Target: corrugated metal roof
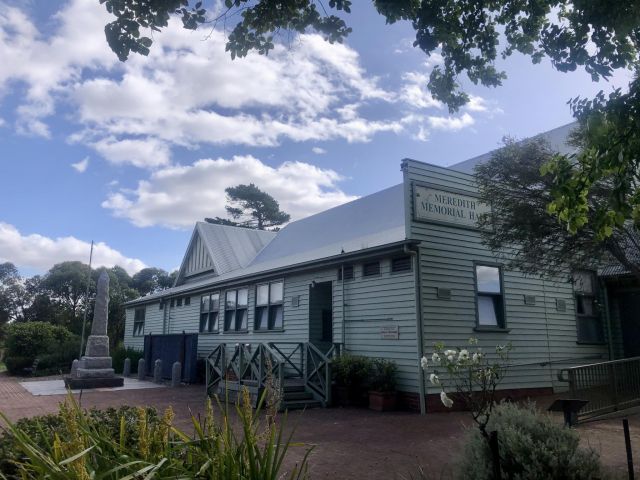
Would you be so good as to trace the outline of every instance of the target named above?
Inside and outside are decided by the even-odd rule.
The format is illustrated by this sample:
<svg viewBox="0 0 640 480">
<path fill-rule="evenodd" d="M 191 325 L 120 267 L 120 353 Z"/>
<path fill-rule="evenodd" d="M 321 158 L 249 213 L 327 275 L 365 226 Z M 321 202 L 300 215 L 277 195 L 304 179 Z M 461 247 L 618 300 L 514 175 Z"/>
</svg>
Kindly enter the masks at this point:
<svg viewBox="0 0 640 480">
<path fill-rule="evenodd" d="M 400 184 L 289 224 L 281 230 L 275 238 L 256 257 L 251 263 L 252 267 L 259 264 L 293 264 L 338 254 L 372 247 L 405 239 L 403 184 Z"/>
<path fill-rule="evenodd" d="M 351 253 L 400 242 L 406 240 L 403 183 L 289 224 L 277 233 L 197 222 L 196 227 L 210 247 L 219 276 L 195 281 L 137 299 L 146 301 L 226 282 L 243 277 L 333 257 L 345 253 Z M 265 242 L 264 248 L 251 256 L 250 251 L 260 242 Z M 243 262 L 249 263 L 232 270 L 228 269 Z M 221 271 L 217 264 L 227 267 L 226 271 Z"/>
<path fill-rule="evenodd" d="M 619 276 L 630 275 L 630 271 L 621 265 L 619 264 L 612 264 L 599 268 L 597 273 L 599 277 L 615 277 Z"/>
<path fill-rule="evenodd" d="M 577 122 L 573 122 L 537 135 L 531 138 L 543 138 L 554 151 L 563 154 L 571 154 L 576 152 L 576 148 L 567 143 L 570 132 L 577 126 Z M 475 166 L 487 162 L 497 150 L 494 150 L 478 156 L 449 166 L 448 168 L 454 170 L 465 173 L 473 174 Z"/>
<path fill-rule="evenodd" d="M 276 237 L 276 232 L 213 224 L 206 222 L 197 222 L 196 228 L 209 251 L 217 273 L 222 274 L 246 267 L 264 247 Z"/>
</svg>

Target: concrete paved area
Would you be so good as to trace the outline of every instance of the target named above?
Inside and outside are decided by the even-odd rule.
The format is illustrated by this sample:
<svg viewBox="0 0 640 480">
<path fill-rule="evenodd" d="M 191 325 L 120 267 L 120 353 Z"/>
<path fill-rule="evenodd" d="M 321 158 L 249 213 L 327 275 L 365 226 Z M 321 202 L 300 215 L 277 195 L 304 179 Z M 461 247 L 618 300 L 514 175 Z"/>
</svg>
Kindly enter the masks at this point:
<svg viewBox="0 0 640 480">
<path fill-rule="evenodd" d="M 20 386 L 25 389 L 34 396 L 63 395 L 67 393 L 63 380 L 56 378 L 57 379 L 39 380 L 27 381 L 19 382 Z M 163 385 L 147 381 L 142 381 L 131 378 L 125 378 L 123 387 L 107 388 L 100 388 L 93 390 L 97 392 L 103 392 L 157 388 L 167 388 Z M 72 390 L 73 393 L 79 393 L 81 390 Z"/>
<path fill-rule="evenodd" d="M 470 421 L 469 415 L 463 412 L 422 415 L 405 412 L 380 413 L 362 409 L 333 408 L 291 412 L 288 418 L 288 427 L 295 428 L 294 441 L 301 442 L 305 446 L 292 448 L 288 464 L 290 466 L 303 456 L 307 447 L 314 446 L 310 459 L 310 471 L 313 479 L 392 479 L 407 478 L 421 465 L 434 478 L 449 479 Z M 177 388 L 125 389 L 117 391 L 86 391 L 76 396 L 84 408 L 124 405 L 151 405 L 161 410 L 171 405 L 176 413 L 176 424 L 190 432 L 190 412 L 196 415 L 202 414 L 205 403 L 204 388 L 200 385 Z M 25 379 L 16 379 L 0 373 L 0 410 L 12 420 L 56 411 L 65 395 L 32 395 L 19 384 Z M 600 452 L 604 463 L 616 471 L 626 472 L 626 462 L 623 433 L 620 418 L 579 425 L 578 431 L 585 446 L 591 446 Z M 635 412 L 630 418 L 632 437 L 636 464 L 640 466 L 640 413 Z"/>
</svg>

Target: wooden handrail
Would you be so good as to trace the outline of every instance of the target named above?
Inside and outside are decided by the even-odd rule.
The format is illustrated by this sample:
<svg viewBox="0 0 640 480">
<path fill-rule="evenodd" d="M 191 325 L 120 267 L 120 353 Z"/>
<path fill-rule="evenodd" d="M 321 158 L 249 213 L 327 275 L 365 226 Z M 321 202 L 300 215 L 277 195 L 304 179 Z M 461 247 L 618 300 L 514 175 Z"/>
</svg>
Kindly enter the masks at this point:
<svg viewBox="0 0 640 480">
<path fill-rule="evenodd" d="M 286 342 L 277 342 L 260 343 L 252 345 L 243 343 L 236 344 L 231 355 L 227 351 L 227 346 L 223 343 L 215 347 L 207 357 L 206 366 L 206 389 L 208 394 L 215 392 L 218 388 L 221 381 L 226 380 L 231 370 L 240 384 L 250 385 L 259 389 L 264 388 L 269 377 L 276 378 L 280 389 L 284 388 L 285 369 L 289 369 L 294 375 L 302 381 L 309 392 L 325 406 L 331 402 L 331 362 L 333 358 L 340 354 L 340 344 L 332 344 L 326 353 L 321 351 L 317 346 L 310 342 Z M 285 346 L 295 345 L 291 352 L 286 352 Z M 298 363 L 296 358 L 298 354 L 300 358 Z"/>
</svg>

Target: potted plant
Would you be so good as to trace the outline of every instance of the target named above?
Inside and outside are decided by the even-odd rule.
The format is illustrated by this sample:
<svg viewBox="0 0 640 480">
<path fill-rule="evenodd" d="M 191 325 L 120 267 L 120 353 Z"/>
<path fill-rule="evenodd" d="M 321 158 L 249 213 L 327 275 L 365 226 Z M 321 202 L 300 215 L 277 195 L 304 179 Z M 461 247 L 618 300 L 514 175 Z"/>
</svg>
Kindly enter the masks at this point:
<svg viewBox="0 0 640 480">
<path fill-rule="evenodd" d="M 393 361 L 382 359 L 375 359 L 372 363 L 369 396 L 369 408 L 378 411 L 388 411 L 395 410 L 397 398 L 396 391 L 396 385 L 397 365 Z"/>
<path fill-rule="evenodd" d="M 369 376 L 371 361 L 366 357 L 356 356 L 345 353 L 340 356 L 332 360 L 332 370 L 335 404 L 342 406 L 361 406 L 366 403 L 366 383 Z"/>
</svg>

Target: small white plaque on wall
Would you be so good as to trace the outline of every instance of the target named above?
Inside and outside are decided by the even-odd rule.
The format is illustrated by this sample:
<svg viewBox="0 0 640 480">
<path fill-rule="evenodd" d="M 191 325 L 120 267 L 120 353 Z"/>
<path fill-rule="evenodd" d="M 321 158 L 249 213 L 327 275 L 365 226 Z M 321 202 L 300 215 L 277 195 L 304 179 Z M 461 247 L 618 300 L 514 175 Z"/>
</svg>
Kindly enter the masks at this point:
<svg viewBox="0 0 640 480">
<path fill-rule="evenodd" d="M 380 331 L 381 339 L 399 340 L 399 327 L 396 325 L 387 325 L 389 326 L 384 326 L 380 327 Z"/>
</svg>

